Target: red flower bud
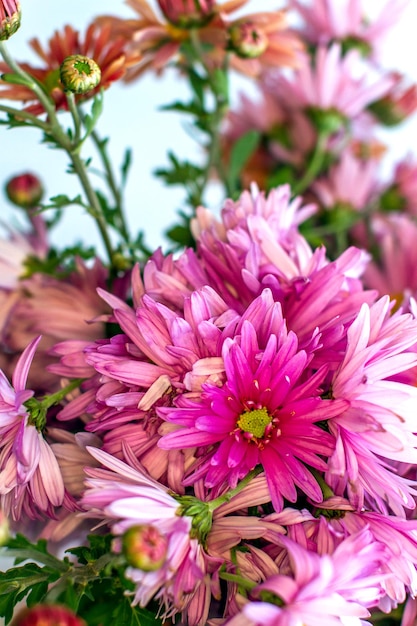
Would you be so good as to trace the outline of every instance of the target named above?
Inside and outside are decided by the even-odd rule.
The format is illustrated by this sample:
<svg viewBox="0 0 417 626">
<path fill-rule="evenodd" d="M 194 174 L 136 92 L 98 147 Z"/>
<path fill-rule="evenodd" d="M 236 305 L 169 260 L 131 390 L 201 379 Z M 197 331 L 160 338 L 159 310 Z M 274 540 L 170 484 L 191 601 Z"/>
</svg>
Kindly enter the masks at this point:
<svg viewBox="0 0 417 626">
<path fill-rule="evenodd" d="M 43 194 L 43 187 L 38 177 L 31 173 L 24 173 L 13 177 L 6 183 L 5 191 L 8 198 L 13 204 L 22 208 L 33 208 L 37 206 L 42 198 Z"/>
<path fill-rule="evenodd" d="M 215 4 L 214 0 L 158 0 L 159 7 L 168 21 L 180 28 L 189 28 L 203 26 L 210 20 L 213 14 Z"/>
<path fill-rule="evenodd" d="M 86 622 L 64 606 L 41 604 L 29 609 L 25 609 L 19 613 L 12 623 L 12 626 L 87 626 Z"/>
</svg>

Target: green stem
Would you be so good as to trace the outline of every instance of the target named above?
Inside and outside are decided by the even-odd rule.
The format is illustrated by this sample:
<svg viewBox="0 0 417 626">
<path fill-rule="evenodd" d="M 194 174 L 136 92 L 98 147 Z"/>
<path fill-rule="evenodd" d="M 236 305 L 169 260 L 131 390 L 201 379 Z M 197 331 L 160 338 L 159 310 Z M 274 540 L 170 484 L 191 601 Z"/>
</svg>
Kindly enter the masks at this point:
<svg viewBox="0 0 417 626">
<path fill-rule="evenodd" d="M 257 584 L 254 582 L 243 578 L 239 575 L 234 574 L 227 572 L 220 572 L 219 577 L 224 580 L 235 583 L 241 588 L 243 588 L 248 591 L 251 591 Z"/>
<path fill-rule="evenodd" d="M 208 157 L 206 165 L 205 172 L 200 188 L 200 198 L 201 200 L 210 177 L 212 168 L 215 168 L 225 188 L 227 195 L 230 196 L 233 190 L 230 187 L 228 178 L 223 166 L 221 157 L 220 126 L 227 112 L 229 106 L 228 95 L 228 84 L 225 90 L 219 90 L 219 89 L 211 69 L 204 61 L 204 52 L 200 44 L 198 29 L 191 30 L 191 40 L 196 55 L 206 75 L 206 81 L 210 88 L 214 101 L 214 109 L 210 114 L 210 122 L 207 129 L 209 136 L 209 140 L 207 144 L 208 150 Z M 226 78 L 228 75 L 228 56 L 226 55 L 223 67 L 220 70 Z"/>
<path fill-rule="evenodd" d="M 113 196 L 115 207 L 117 211 L 119 231 L 127 245 L 130 245 L 130 237 L 123 209 L 123 200 L 122 195 L 116 181 L 112 166 L 106 148 L 106 140 L 99 139 L 100 138 L 94 129 L 91 134 L 91 137 L 96 147 L 102 161 L 104 167 L 106 180 L 109 188 Z"/>
<path fill-rule="evenodd" d="M 298 195 L 304 192 L 316 178 L 322 167 L 326 153 L 326 145 L 329 134 L 325 131 L 319 132 L 315 148 L 307 168 L 303 176 L 293 187 L 293 195 Z"/>
<path fill-rule="evenodd" d="M 239 493 L 258 475 L 263 472 L 263 468 L 260 464 L 252 470 L 239 482 L 235 488 L 230 490 L 226 493 L 213 500 L 207 502 L 210 511 L 212 512 L 223 504 L 230 501 L 231 499 Z"/>
<path fill-rule="evenodd" d="M 67 385 L 58 391 L 52 394 L 46 396 L 42 399 L 42 403 L 47 409 L 51 407 L 60 403 L 69 393 L 75 389 L 79 388 L 84 379 L 78 378 L 73 380 Z"/>
<path fill-rule="evenodd" d="M 71 151 L 69 153 L 74 170 L 78 177 L 88 200 L 90 207 L 88 210 L 95 220 L 104 244 L 109 260 L 111 266 L 114 267 L 115 265 L 114 261 L 115 257 L 109 235 L 107 231 L 107 224 L 103 214 L 101 206 L 96 193 L 91 184 L 83 161 L 77 152 Z"/>
<path fill-rule="evenodd" d="M 14 73 L 22 78 L 27 86 L 35 95 L 42 105 L 49 119 L 51 128 L 60 135 L 61 141 L 64 137 L 68 146 L 68 141 L 60 126 L 56 115 L 55 104 L 51 98 L 46 94 L 40 84 L 28 73 L 20 67 L 9 53 L 3 41 L 0 41 L 0 53 L 6 63 Z"/>
<path fill-rule="evenodd" d="M 48 123 L 41 120 L 35 116 L 27 112 L 3 105 L 0 105 L 0 111 L 2 111 L 9 114 L 17 119 L 21 119 L 27 121 L 29 125 L 38 127 L 46 132 L 50 132 L 50 127 Z"/>
<path fill-rule="evenodd" d="M 81 122 L 77 106 L 76 107 L 75 97 L 72 92 L 66 92 L 66 96 L 69 110 L 71 114 L 73 120 L 74 126 L 74 133 L 73 144 L 79 146 L 80 146 L 81 132 Z"/>
</svg>

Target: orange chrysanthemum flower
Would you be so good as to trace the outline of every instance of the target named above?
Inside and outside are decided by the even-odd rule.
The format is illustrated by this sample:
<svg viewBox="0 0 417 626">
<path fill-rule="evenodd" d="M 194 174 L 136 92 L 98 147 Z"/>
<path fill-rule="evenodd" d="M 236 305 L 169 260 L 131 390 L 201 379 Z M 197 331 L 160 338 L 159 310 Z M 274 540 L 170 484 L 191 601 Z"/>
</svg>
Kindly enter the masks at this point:
<svg viewBox="0 0 417 626">
<path fill-rule="evenodd" d="M 252 14 L 246 19 L 231 22 L 230 15 L 245 5 L 248 0 L 229 0 L 221 4 L 210 2 L 210 9 L 199 27 L 199 37 L 206 54 L 206 63 L 221 66 L 228 51 L 232 53 L 232 65 L 241 72 L 255 76 L 264 65 L 294 65 L 297 53 L 303 47 L 297 35 L 288 31 L 284 11 Z M 104 15 L 97 18 L 97 23 L 110 25 L 113 37 L 123 37 L 129 49 L 138 53 L 138 63 L 130 67 L 124 78 L 129 81 L 136 78 L 149 68 L 159 72 L 163 70 L 169 61 L 178 55 L 182 43 L 191 40 L 191 29 L 178 18 L 175 22 L 167 18 L 166 5 L 159 0 L 159 5 L 167 20 L 159 19 L 145 0 L 127 0 L 127 4 L 137 13 L 138 18 L 124 19 L 113 16 Z M 245 27 L 251 31 L 255 30 L 265 43 L 256 60 L 242 53 L 242 31 Z M 233 45 L 233 39 L 239 39 L 239 46 Z"/>
<path fill-rule="evenodd" d="M 101 71 L 101 79 L 98 85 L 86 94 L 76 96 L 77 100 L 90 98 L 103 88 L 107 88 L 115 81 L 122 77 L 131 63 L 138 63 L 137 52 L 126 52 L 125 47 L 125 41 L 121 38 L 112 38 L 110 24 L 101 25 L 93 23 L 88 27 L 83 39 L 80 33 L 67 24 L 61 32 L 55 31 L 45 48 L 36 37 L 29 42 L 32 48 L 43 61 L 43 67 L 34 67 L 25 63 L 20 64 L 22 68 L 39 82 L 54 100 L 57 109 L 67 109 L 67 102 L 64 88 L 60 79 L 60 66 L 66 58 L 72 55 L 81 55 L 94 59 Z M 21 101 L 29 105 L 24 109 L 33 114 L 38 115 L 44 112 L 42 105 L 37 99 L 34 93 L 26 86 L 8 83 L 0 80 L 0 98 Z M 11 71 L 5 63 L 0 63 L 0 73 L 7 73 Z"/>
</svg>

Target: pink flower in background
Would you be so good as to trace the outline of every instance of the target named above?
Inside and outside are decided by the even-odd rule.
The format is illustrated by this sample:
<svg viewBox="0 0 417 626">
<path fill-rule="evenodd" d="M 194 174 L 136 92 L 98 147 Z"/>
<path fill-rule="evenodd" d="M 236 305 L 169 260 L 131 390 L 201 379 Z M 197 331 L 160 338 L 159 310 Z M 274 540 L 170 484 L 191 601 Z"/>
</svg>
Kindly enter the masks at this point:
<svg viewBox="0 0 417 626">
<path fill-rule="evenodd" d="M 250 600 L 244 603 L 240 613 L 226 622 L 228 626 L 286 626 L 302 624 L 309 626 L 341 626 L 348 623 L 354 626 L 362 626 L 369 623 L 362 620 L 370 616 L 368 608 L 376 606 L 383 593 L 381 585 L 383 578 L 379 570 L 386 558 L 385 547 L 379 543 L 370 543 L 370 534 L 366 529 L 343 541 L 336 549 L 333 554 L 320 556 L 291 540 L 283 538 L 282 542 L 288 552 L 292 572 L 286 575 L 280 573 L 265 580 L 250 592 Z M 263 599 L 267 595 L 276 602 Z"/>
<path fill-rule="evenodd" d="M 412 510 L 415 506 L 414 497 L 417 493 L 413 482 L 398 475 L 392 462 L 417 463 L 417 440 L 415 422 L 416 387 L 396 380 L 401 375 L 417 365 L 417 354 L 413 349 L 417 342 L 417 322 L 408 314 L 391 314 L 389 297 L 384 297 L 370 307 L 364 303 L 359 314 L 348 330 L 346 350 L 343 359 L 331 382 L 332 397 L 346 400 L 348 407 L 339 416 L 329 421 L 330 431 L 336 436 L 336 448 L 329 461 L 326 480 L 336 495 L 345 495 L 358 511 L 364 506 L 387 513 L 391 510 L 401 517 L 404 513 L 404 507 Z"/>
<path fill-rule="evenodd" d="M 122 536 L 131 529 L 142 527 L 156 527 L 160 538 L 164 538 L 166 551 L 161 563 L 149 570 L 132 567 L 127 567 L 126 574 L 135 584 L 133 604 L 147 605 L 153 597 L 161 602 L 165 616 L 171 616 L 185 609 L 203 580 L 205 566 L 200 545 L 196 539 L 190 537 L 192 518 L 179 515 L 179 502 L 169 495 L 168 489 L 155 481 L 144 473 L 100 450 L 89 447 L 89 453 L 107 469 L 87 468 L 86 490 L 81 503 L 89 515 L 109 522 L 113 535 Z"/>
<path fill-rule="evenodd" d="M 378 244 L 380 252 L 380 259 L 369 263 L 364 273 L 364 283 L 370 288 L 377 289 L 380 294 L 389 294 L 404 311 L 410 310 L 410 298 L 417 298 L 417 227 L 415 223 L 409 216 L 402 214 L 385 215 L 374 216 L 371 223 L 372 232 Z"/>
<path fill-rule="evenodd" d="M 368 67 L 362 60 L 358 51 L 352 50 L 343 57 L 340 45 L 335 43 L 328 48 L 322 46 L 318 47 L 313 61 L 306 55 L 302 58 L 302 62 L 292 76 L 287 77 L 272 70 L 265 80 L 270 89 L 280 93 L 282 103 L 290 109 L 312 109 L 339 115 L 341 121 L 357 117 L 369 104 L 385 95 L 394 83 L 392 76 L 382 75 L 371 76 Z"/>
<path fill-rule="evenodd" d="M 400 202 L 400 208 L 404 209 L 405 212 L 409 213 L 413 216 L 417 216 L 417 162 L 409 155 L 396 165 L 393 178 L 393 188 L 398 193 Z"/>
<path fill-rule="evenodd" d="M 313 354 L 299 349 L 296 334 L 287 331 L 279 305 L 274 303 L 270 290 L 265 290 L 253 303 L 242 317 L 233 336 L 225 340 L 222 352 L 226 378 L 223 384 L 204 383 L 201 394 L 184 394 L 176 399 L 173 408 L 159 408 L 158 413 L 168 423 L 162 430 L 163 436 L 158 445 L 165 449 L 199 448 L 199 460 L 184 484 L 192 484 L 201 476 L 208 487 L 234 486 L 251 470 L 260 463 L 264 468 L 273 504 L 278 511 L 283 507 L 283 497 L 294 502 L 297 498 L 297 487 L 310 497 L 321 499 L 321 490 L 306 465 L 323 471 L 327 466 L 322 457 L 331 454 L 334 443 L 333 438 L 314 423 L 332 417 L 341 410 L 341 404 L 320 399 L 320 387 L 326 374 L 326 367 L 313 374 L 307 369 Z M 319 340 L 318 336 L 311 339 L 310 349 L 312 353 Z"/>
<path fill-rule="evenodd" d="M 328 44 L 335 40 L 341 41 L 373 54 L 377 51 L 384 42 L 388 32 L 401 17 L 409 0 L 389 0 L 381 3 L 379 14 L 371 19 L 366 15 L 365 8 L 366 3 L 362 0 L 314 0 L 309 4 L 299 0 L 289 0 L 290 7 L 297 10 L 304 20 L 303 26 L 300 30 L 301 34 L 311 43 L 316 45 L 323 44 Z"/>
<path fill-rule="evenodd" d="M 63 505 L 65 494 L 64 484 L 58 463 L 51 448 L 45 440 L 42 431 L 45 425 L 35 421 L 25 403 L 32 398 L 34 392 L 25 388 L 30 366 L 40 339 L 39 337 L 31 342 L 23 352 L 16 365 L 11 385 L 2 371 L 0 371 L 0 500 L 2 510 L 16 522 L 24 515 L 32 519 L 42 515 L 53 516 L 54 507 Z"/>
<path fill-rule="evenodd" d="M 312 186 L 312 190 L 316 195 L 321 205 L 328 209 L 338 206 L 345 206 L 353 210 L 362 211 L 366 210 L 372 202 L 377 199 L 379 183 L 377 176 L 378 164 L 376 160 L 369 159 L 365 161 L 356 157 L 351 151 L 345 150 L 342 154 L 338 163 L 332 166 L 326 174 L 315 181 Z"/>
</svg>

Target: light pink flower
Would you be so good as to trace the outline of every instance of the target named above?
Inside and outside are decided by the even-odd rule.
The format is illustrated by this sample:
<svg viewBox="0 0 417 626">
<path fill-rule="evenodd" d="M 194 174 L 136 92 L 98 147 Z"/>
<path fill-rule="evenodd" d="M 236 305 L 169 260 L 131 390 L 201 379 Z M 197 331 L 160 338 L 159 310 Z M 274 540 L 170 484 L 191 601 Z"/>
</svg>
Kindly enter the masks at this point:
<svg viewBox="0 0 417 626">
<path fill-rule="evenodd" d="M 304 25 L 300 30 L 302 34 L 311 44 L 328 44 L 333 41 L 337 40 L 355 45 L 367 52 L 375 53 L 384 42 L 388 31 L 394 26 L 401 16 L 404 9 L 408 3 L 408 0 L 390 0 L 383 2 L 376 17 L 371 19 L 366 15 L 364 0 L 314 0 L 308 4 L 299 0 L 290 0 L 290 7 L 298 11 L 304 21 Z"/>
<path fill-rule="evenodd" d="M 338 206 L 345 206 L 357 211 L 363 211 L 369 207 L 370 203 L 376 199 L 379 185 L 377 175 L 378 162 L 371 159 L 365 160 L 358 158 L 349 150 L 345 150 L 336 164 L 332 166 L 326 175 L 319 178 L 314 182 L 311 188 L 318 198 L 321 205 L 330 210 Z"/>
<path fill-rule="evenodd" d="M 3 511 L 17 521 L 25 514 L 32 519 L 44 515 L 53 516 L 55 507 L 61 506 L 64 502 L 65 490 L 60 468 L 51 448 L 44 438 L 42 431 L 45 425 L 38 418 L 33 418 L 25 403 L 33 396 L 34 392 L 25 388 L 30 366 L 40 337 L 31 342 L 23 352 L 16 365 L 11 385 L 2 371 L 0 371 L 0 500 Z"/>
<path fill-rule="evenodd" d="M 348 330 L 347 345 L 343 360 L 336 372 L 331 383 L 332 396 L 350 403 L 346 411 L 329 422 L 330 430 L 337 438 L 335 451 L 330 459 L 326 479 L 330 486 L 337 495 L 345 495 L 345 490 L 350 501 L 358 511 L 365 505 L 385 513 L 390 509 L 401 516 L 405 507 L 411 509 L 415 507 L 414 497 L 417 493 L 411 481 L 398 476 L 391 462 L 417 463 L 417 440 L 415 424 L 415 405 L 417 398 L 417 390 L 414 385 L 398 382 L 396 378 L 417 365 L 417 356 L 413 348 L 417 341 L 417 322 L 408 314 L 390 314 L 391 305 L 388 297 L 384 297 L 370 307 L 364 304 L 359 314 Z"/>
<path fill-rule="evenodd" d="M 266 83 L 271 91 L 279 92 L 282 103 L 289 108 L 296 109 L 315 109 L 333 114 L 338 113 L 342 118 L 349 119 L 357 117 L 369 104 L 385 95 L 392 86 L 394 81 L 391 75 L 373 76 L 368 67 L 362 60 L 358 51 L 352 49 L 343 57 L 340 45 L 334 43 L 329 48 L 322 46 L 318 47 L 313 61 L 305 54 L 299 68 L 289 77 L 272 72 L 266 79 Z"/>
<path fill-rule="evenodd" d="M 348 622 L 354 626 L 366 624 L 362 619 L 370 616 L 368 608 L 376 605 L 383 592 L 381 587 L 382 579 L 380 568 L 386 557 L 385 550 L 382 544 L 374 543 L 369 544 L 370 535 L 366 529 L 343 541 L 336 549 L 332 555 L 319 555 L 286 538 L 281 539 L 283 544 L 288 552 L 293 575 L 284 575 L 280 573 L 267 579 L 252 590 L 249 601 L 244 604 L 240 614 L 227 621 L 228 626 L 287 626 L 298 624 L 309 626 L 339 626 Z M 263 599 L 265 592 L 277 600 L 273 603 Z"/>
<path fill-rule="evenodd" d="M 131 567 L 127 567 L 126 574 L 135 584 L 133 604 L 144 606 L 154 597 L 162 603 L 164 615 L 171 616 L 185 609 L 192 599 L 204 577 L 205 566 L 200 545 L 197 540 L 191 538 L 192 518 L 179 515 L 179 502 L 171 496 L 166 488 L 142 472 L 100 450 L 89 447 L 89 453 L 107 469 L 87 468 L 86 490 L 81 503 L 90 516 L 101 518 L 109 523 L 113 534 L 117 536 L 122 535 L 131 528 L 141 525 L 150 526 L 154 525 L 167 541 L 166 557 L 160 568 L 153 571 L 146 571 Z"/>
<path fill-rule="evenodd" d="M 381 295 L 389 294 L 404 311 L 410 310 L 410 298 L 417 298 L 417 275 L 416 271 L 417 263 L 417 227 L 415 223 L 409 216 L 402 214 L 394 214 L 390 215 L 375 215 L 371 222 L 371 228 L 378 246 L 380 260 L 369 263 L 364 273 L 364 283 L 370 288 L 377 289 Z"/>
</svg>

